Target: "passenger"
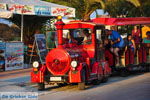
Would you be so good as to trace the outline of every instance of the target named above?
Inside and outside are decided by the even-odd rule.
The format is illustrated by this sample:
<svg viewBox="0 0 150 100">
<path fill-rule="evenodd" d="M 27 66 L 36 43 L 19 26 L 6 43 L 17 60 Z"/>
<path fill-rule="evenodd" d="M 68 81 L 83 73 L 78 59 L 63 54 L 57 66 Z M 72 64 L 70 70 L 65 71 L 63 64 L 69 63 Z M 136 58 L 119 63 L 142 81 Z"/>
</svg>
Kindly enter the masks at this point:
<svg viewBox="0 0 150 100">
<path fill-rule="evenodd" d="M 149 30 L 150 32 L 150 27 L 146 25 L 145 24 L 142 28 L 142 39 L 146 38 L 147 36 L 146 34 Z"/>
<path fill-rule="evenodd" d="M 104 40 L 104 45 L 105 49 L 110 50 L 111 46 L 110 41 L 107 39 Z"/>
<path fill-rule="evenodd" d="M 139 44 L 141 39 L 140 38 L 140 33 L 141 35 L 140 29 L 136 26 L 134 26 L 134 29 L 132 31 L 132 35 L 135 42 L 135 44 Z"/>
<path fill-rule="evenodd" d="M 110 37 L 107 37 L 110 39 L 111 45 L 110 52 L 111 50 L 112 54 L 113 52 L 116 57 L 116 66 L 119 66 L 120 65 L 119 60 L 119 54 L 118 53 L 121 47 L 122 49 L 124 46 L 124 41 L 118 32 L 113 30 L 107 30 L 106 34 Z"/>
<path fill-rule="evenodd" d="M 114 60 L 115 62 L 114 56 L 110 50 L 111 46 L 109 39 L 105 38 L 104 41 L 105 53 L 104 51 L 105 55 L 104 58 L 105 56 L 105 60 L 107 60 L 109 64 L 109 65 L 112 69 L 114 72 L 115 68 L 115 64 Z"/>
<path fill-rule="evenodd" d="M 149 31 L 147 32 L 146 33 L 147 37 L 143 39 L 143 43 L 150 43 L 150 31 Z"/>
<path fill-rule="evenodd" d="M 125 44 L 126 44 L 126 48 L 124 49 L 131 48 L 131 50 L 135 53 L 136 48 L 134 40 L 132 39 L 132 35 L 130 33 L 127 37 L 127 40 Z"/>
<path fill-rule="evenodd" d="M 83 32 L 84 35 L 83 44 L 90 44 L 91 42 L 91 36 L 88 29 L 84 29 Z"/>
</svg>

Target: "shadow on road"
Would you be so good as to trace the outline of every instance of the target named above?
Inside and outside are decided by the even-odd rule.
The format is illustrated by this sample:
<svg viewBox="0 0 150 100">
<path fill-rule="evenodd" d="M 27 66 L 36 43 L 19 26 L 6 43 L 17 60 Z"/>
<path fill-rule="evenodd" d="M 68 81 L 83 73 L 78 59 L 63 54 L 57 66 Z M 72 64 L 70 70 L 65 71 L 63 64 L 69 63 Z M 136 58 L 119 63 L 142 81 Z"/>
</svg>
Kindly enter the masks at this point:
<svg viewBox="0 0 150 100">
<path fill-rule="evenodd" d="M 106 85 L 112 84 L 118 82 L 119 82 L 133 78 L 143 74 L 145 73 L 136 73 L 135 75 L 135 73 L 129 76 L 125 77 L 116 76 L 110 77 L 106 83 L 101 83 L 98 85 L 93 85 L 90 83 L 89 82 L 86 86 L 86 90 L 95 88 L 100 87 L 102 87 Z M 64 86 L 60 86 L 54 85 L 56 86 L 49 85 L 51 86 L 46 85 L 46 89 L 42 92 L 53 91 L 81 91 L 79 90 L 78 90 L 77 86 L 78 88 L 77 84 L 69 84 Z M 35 88 L 37 88 L 36 85 Z"/>
<path fill-rule="evenodd" d="M 99 85 L 95 85 L 89 84 L 89 86 L 85 89 L 90 89 L 100 87 L 111 84 L 118 82 L 120 82 L 126 80 L 131 79 L 140 75 L 145 74 L 143 73 L 135 73 L 133 74 L 132 74 L 128 76 L 124 77 L 118 76 L 113 76 L 109 77 L 108 81 L 104 83 L 100 83 Z"/>
</svg>

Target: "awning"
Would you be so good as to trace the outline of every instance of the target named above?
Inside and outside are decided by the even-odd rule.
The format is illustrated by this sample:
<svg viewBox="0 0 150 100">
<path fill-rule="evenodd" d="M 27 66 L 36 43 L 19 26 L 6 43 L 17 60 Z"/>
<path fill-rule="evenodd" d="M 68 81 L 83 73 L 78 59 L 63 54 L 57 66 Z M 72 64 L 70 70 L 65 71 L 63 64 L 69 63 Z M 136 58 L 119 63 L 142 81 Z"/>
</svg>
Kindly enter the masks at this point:
<svg viewBox="0 0 150 100">
<path fill-rule="evenodd" d="M 16 14 L 32 15 L 36 15 L 49 16 L 58 16 L 58 15 L 70 17 L 75 17 L 75 10 L 74 8 L 65 6 L 52 3 L 38 0 L 0 0 L 0 8 L 10 11 L 11 11 Z"/>
<path fill-rule="evenodd" d="M 24 19 L 24 15 L 34 15 L 41 16 L 52 17 L 60 15 L 60 16 L 71 17 L 75 17 L 75 9 L 70 7 L 65 6 L 52 3 L 39 0 L 0 0 L 0 8 L 11 12 L 14 14 L 20 14 L 21 16 L 21 41 L 23 41 L 23 33 Z"/>
<path fill-rule="evenodd" d="M 150 17 L 133 17 L 129 18 L 96 18 L 91 21 L 98 24 L 111 25 L 131 25 L 146 24 L 150 24 Z"/>
<path fill-rule="evenodd" d="M 11 18 L 13 15 L 13 13 L 9 11 L 2 9 L 0 9 L 0 18 Z"/>
</svg>

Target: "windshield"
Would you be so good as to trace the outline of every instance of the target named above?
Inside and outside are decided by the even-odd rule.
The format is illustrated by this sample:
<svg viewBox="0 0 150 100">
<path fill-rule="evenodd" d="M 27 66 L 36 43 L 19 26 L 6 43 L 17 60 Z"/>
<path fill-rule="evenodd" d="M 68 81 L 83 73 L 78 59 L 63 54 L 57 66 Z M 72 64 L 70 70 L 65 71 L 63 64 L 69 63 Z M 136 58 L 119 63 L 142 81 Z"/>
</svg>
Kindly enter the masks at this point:
<svg viewBox="0 0 150 100">
<path fill-rule="evenodd" d="M 78 45 L 85 44 L 91 44 L 91 30 L 86 28 L 87 29 L 75 29 L 63 30 L 63 44 L 67 44 L 74 43 Z"/>
</svg>

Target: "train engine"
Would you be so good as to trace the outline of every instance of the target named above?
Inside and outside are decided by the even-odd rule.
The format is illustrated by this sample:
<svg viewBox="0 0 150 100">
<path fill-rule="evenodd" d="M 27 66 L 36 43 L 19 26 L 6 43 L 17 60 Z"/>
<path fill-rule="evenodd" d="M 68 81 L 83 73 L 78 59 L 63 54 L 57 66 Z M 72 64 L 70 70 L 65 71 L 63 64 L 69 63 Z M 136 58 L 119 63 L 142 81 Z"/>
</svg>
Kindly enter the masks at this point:
<svg viewBox="0 0 150 100">
<path fill-rule="evenodd" d="M 50 50 L 46 57 L 46 59 L 45 64 L 40 64 L 37 61 L 33 62 L 33 70 L 31 73 L 31 81 L 34 83 L 38 83 L 38 88 L 39 90 L 43 90 L 45 88 L 45 84 L 55 84 L 53 83 L 60 85 L 66 84 L 77 83 L 78 84 L 78 88 L 81 90 L 85 89 L 85 84 L 90 82 L 94 84 L 98 84 L 103 81 L 103 82 L 106 81 L 111 73 L 111 69 L 108 64 L 105 60 L 104 57 L 100 57 L 100 52 L 104 51 L 101 49 L 104 49 L 99 47 L 100 43 L 98 42 L 97 31 L 95 30 L 102 30 L 103 26 L 95 24 L 91 22 L 85 22 L 77 21 L 73 22 L 65 23 L 64 24 L 60 17 L 55 25 L 56 25 L 57 31 L 58 44 L 57 48 Z M 90 35 L 89 43 L 83 42 L 85 37 L 81 35 L 84 29 L 88 29 L 90 33 L 89 35 Z M 64 30 L 69 30 L 70 35 L 69 37 L 71 38 L 64 38 L 63 36 Z M 72 42 L 69 41 L 72 39 Z M 74 32 L 71 30 L 75 30 Z"/>
</svg>

